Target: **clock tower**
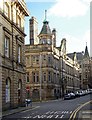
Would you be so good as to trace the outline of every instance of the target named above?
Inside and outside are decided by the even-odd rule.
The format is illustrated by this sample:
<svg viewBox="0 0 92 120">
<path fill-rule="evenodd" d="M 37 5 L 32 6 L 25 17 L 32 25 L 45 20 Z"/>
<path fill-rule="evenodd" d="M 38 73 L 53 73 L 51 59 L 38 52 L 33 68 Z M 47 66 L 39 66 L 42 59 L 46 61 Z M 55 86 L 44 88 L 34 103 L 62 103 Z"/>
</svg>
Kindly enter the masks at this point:
<svg viewBox="0 0 92 120">
<path fill-rule="evenodd" d="M 44 19 L 43 24 L 40 34 L 38 35 L 39 39 L 39 44 L 50 44 L 51 46 L 52 42 L 52 34 L 51 30 L 49 26 L 49 22 L 47 20 L 47 10 L 45 10 L 45 21 Z"/>
</svg>

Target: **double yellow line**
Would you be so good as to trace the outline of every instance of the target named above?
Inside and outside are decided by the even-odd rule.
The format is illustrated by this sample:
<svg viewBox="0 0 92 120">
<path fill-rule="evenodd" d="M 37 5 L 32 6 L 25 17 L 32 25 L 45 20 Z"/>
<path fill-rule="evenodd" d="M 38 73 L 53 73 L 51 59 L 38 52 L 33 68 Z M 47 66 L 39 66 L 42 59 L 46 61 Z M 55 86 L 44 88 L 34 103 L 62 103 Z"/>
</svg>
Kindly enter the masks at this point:
<svg viewBox="0 0 92 120">
<path fill-rule="evenodd" d="M 83 104 L 73 111 L 73 112 L 70 116 L 69 120 L 74 120 L 75 119 L 78 112 L 81 108 L 88 104 L 92 102 L 92 100 L 90 101 L 89 101 Z"/>
</svg>

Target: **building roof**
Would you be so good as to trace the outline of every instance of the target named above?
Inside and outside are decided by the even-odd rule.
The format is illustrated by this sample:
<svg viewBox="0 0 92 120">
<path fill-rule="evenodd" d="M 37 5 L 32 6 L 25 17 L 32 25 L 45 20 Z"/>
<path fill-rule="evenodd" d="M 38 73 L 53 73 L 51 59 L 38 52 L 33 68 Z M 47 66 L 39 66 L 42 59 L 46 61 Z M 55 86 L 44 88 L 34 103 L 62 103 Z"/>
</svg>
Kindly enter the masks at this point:
<svg viewBox="0 0 92 120">
<path fill-rule="evenodd" d="M 84 58 L 89 58 L 89 54 L 87 44 L 86 46 L 84 56 Z"/>
<path fill-rule="evenodd" d="M 51 34 L 51 30 L 49 26 L 49 22 L 46 20 L 44 20 L 42 28 L 40 34 Z"/>
<path fill-rule="evenodd" d="M 83 60 L 83 55 L 84 57 L 83 52 L 76 52 L 76 56 L 78 61 Z M 71 58 L 72 60 L 74 56 L 74 53 L 68 53 L 67 56 Z"/>
</svg>

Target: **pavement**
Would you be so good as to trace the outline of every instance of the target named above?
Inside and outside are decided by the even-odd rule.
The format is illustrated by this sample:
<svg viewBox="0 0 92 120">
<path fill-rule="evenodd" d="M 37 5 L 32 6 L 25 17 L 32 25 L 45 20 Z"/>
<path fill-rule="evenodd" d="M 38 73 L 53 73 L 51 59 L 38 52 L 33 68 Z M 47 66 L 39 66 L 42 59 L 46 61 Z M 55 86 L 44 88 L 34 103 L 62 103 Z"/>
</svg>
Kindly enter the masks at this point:
<svg viewBox="0 0 92 120">
<path fill-rule="evenodd" d="M 36 106 L 29 105 L 25 107 L 19 107 L 14 109 L 8 110 L 2 112 L 2 117 L 6 116 L 17 113 L 23 111 L 30 109 L 32 109 L 36 107 Z"/>
</svg>

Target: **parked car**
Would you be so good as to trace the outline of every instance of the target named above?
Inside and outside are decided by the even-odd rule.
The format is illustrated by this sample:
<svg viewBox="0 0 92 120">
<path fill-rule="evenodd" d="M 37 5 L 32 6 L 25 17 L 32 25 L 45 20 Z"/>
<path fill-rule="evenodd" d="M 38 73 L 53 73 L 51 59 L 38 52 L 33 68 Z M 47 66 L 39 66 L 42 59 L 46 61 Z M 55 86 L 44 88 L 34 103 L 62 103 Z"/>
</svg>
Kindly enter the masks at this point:
<svg viewBox="0 0 92 120">
<path fill-rule="evenodd" d="M 71 97 L 69 93 L 64 95 L 64 100 L 71 99 Z"/>
<path fill-rule="evenodd" d="M 75 94 L 71 92 L 72 93 L 69 93 L 71 97 L 71 98 L 75 98 Z"/>
<path fill-rule="evenodd" d="M 75 97 L 80 97 L 80 92 L 78 91 L 75 92 Z"/>
<path fill-rule="evenodd" d="M 72 99 L 75 98 L 75 94 L 73 93 L 69 93 L 64 95 L 64 100 Z"/>
<path fill-rule="evenodd" d="M 81 90 L 79 90 L 78 92 L 77 90 L 76 97 L 84 96 L 85 95 L 85 91 Z"/>
<path fill-rule="evenodd" d="M 92 93 L 92 89 L 88 89 L 84 90 L 81 90 L 75 91 L 75 95 L 76 97 L 85 96 L 83 95 L 91 94 Z"/>
<path fill-rule="evenodd" d="M 90 94 L 92 93 L 92 89 L 87 89 L 87 93 Z"/>
</svg>

